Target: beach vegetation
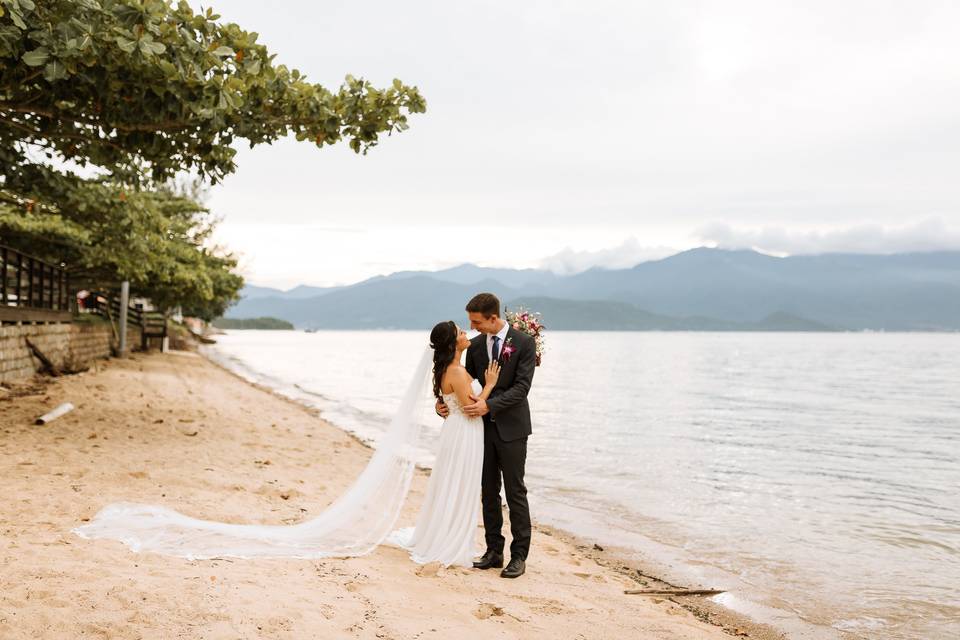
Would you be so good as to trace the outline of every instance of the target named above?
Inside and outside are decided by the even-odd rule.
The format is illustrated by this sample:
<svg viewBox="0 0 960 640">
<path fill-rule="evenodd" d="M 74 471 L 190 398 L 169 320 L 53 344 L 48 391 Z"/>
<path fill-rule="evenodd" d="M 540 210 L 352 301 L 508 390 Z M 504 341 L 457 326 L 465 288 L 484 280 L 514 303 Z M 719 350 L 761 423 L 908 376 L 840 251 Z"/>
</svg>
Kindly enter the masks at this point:
<svg viewBox="0 0 960 640">
<path fill-rule="evenodd" d="M 245 330 L 249 329 L 268 330 L 293 330 L 295 326 L 291 323 L 281 319 L 270 317 L 260 317 L 256 318 L 218 318 L 212 322 L 213 326 L 219 329 L 228 329 Z"/>
</svg>

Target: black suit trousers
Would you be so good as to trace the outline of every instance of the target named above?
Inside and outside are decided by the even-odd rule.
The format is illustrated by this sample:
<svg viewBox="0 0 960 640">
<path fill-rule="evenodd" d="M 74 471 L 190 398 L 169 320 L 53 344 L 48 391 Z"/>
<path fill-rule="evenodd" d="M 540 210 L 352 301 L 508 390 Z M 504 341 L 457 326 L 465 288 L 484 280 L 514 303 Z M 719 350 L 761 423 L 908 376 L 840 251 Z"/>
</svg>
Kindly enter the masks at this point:
<svg viewBox="0 0 960 640">
<path fill-rule="evenodd" d="M 526 559 L 529 552 L 531 536 L 531 522 L 524 478 L 527 447 L 527 437 L 509 441 L 502 440 L 495 426 L 486 415 L 484 422 L 484 456 L 482 474 L 482 509 L 487 549 L 503 554 L 505 539 L 501 532 L 503 521 L 500 496 L 501 480 L 504 488 L 510 517 L 512 540 L 510 548 L 511 556 Z"/>
</svg>

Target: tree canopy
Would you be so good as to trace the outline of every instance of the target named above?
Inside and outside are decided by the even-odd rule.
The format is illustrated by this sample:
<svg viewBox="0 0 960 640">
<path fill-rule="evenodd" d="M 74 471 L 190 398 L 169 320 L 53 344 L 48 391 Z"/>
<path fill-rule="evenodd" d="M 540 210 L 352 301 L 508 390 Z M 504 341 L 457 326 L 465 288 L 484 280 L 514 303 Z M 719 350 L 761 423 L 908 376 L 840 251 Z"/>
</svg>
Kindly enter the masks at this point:
<svg viewBox="0 0 960 640">
<path fill-rule="evenodd" d="M 0 0 L 0 139 L 7 144 L 5 161 L 18 160 L 9 143 L 28 143 L 84 165 L 92 164 L 122 175 L 126 180 L 144 175 L 161 182 L 181 171 L 193 171 L 215 182 L 235 169 L 233 141 L 242 139 L 253 145 L 272 142 L 289 134 L 323 147 L 345 139 L 359 153 L 376 144 L 381 134 L 407 129 L 407 114 L 426 111 L 420 92 L 396 80 L 384 90 L 349 75 L 336 93 L 308 81 L 299 71 L 275 63 L 265 46 L 257 43 L 258 35 L 231 23 L 221 24 L 212 9 L 197 14 L 185 0 L 175 5 L 165 0 L 51 0 L 36 4 L 33 0 Z"/>
<path fill-rule="evenodd" d="M 366 153 L 383 135 L 406 130 L 408 114 L 425 112 L 425 102 L 417 90 L 397 80 L 384 89 L 348 75 L 336 92 L 310 82 L 300 72 L 277 63 L 255 33 L 221 21 L 211 9 L 196 13 L 186 1 L 146 0 L 0 0 L 0 236 L 5 243 L 66 266 L 84 279 L 111 284 L 124 279 L 162 308 L 178 304 L 208 315 L 228 305 L 243 282 L 233 272 L 236 259 L 207 245 L 213 222 L 200 203 L 168 187 L 173 179 L 186 172 L 214 184 L 235 170 L 235 143 L 267 144 L 289 135 L 320 147 L 344 141 L 357 153 Z"/>
</svg>

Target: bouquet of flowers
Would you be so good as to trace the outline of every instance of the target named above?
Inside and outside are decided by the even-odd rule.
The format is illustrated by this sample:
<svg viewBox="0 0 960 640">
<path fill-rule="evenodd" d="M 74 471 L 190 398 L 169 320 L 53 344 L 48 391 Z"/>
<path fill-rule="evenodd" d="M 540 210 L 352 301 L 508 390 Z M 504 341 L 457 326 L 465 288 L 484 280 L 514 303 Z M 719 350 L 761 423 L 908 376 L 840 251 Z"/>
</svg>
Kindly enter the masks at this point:
<svg viewBox="0 0 960 640">
<path fill-rule="evenodd" d="M 536 365 L 540 366 L 544 349 L 544 341 L 542 333 L 544 326 L 541 321 L 540 313 L 531 312 L 521 307 L 516 311 L 511 311 L 505 308 L 505 317 L 507 322 L 515 329 L 529 335 L 534 338 L 536 347 Z"/>
</svg>

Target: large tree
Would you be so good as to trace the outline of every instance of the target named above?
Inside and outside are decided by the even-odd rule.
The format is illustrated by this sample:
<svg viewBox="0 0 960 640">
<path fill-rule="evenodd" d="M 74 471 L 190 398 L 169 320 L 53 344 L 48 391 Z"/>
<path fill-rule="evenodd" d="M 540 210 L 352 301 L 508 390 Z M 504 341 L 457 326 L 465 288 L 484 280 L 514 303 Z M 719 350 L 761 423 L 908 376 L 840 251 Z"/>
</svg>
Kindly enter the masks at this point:
<svg viewBox="0 0 960 640">
<path fill-rule="evenodd" d="M 206 245 L 212 223 L 201 205 L 164 187 L 178 174 L 188 171 L 214 184 L 235 169 L 235 144 L 242 140 L 252 146 L 290 135 L 321 147 L 345 140 L 357 152 L 366 152 L 383 135 L 407 129 L 407 114 L 423 112 L 426 104 L 416 89 L 396 80 L 384 90 L 349 75 L 335 93 L 309 81 L 298 71 L 278 64 L 253 33 L 219 20 L 212 10 L 197 14 L 186 2 L 173 3 L 162 0 L 0 0 L 0 236 L 4 241 L 52 261 L 67 264 L 79 278 L 108 285 L 124 278 L 162 307 L 180 304 L 205 316 L 214 315 L 234 298 L 240 285 L 233 258 Z"/>
</svg>

